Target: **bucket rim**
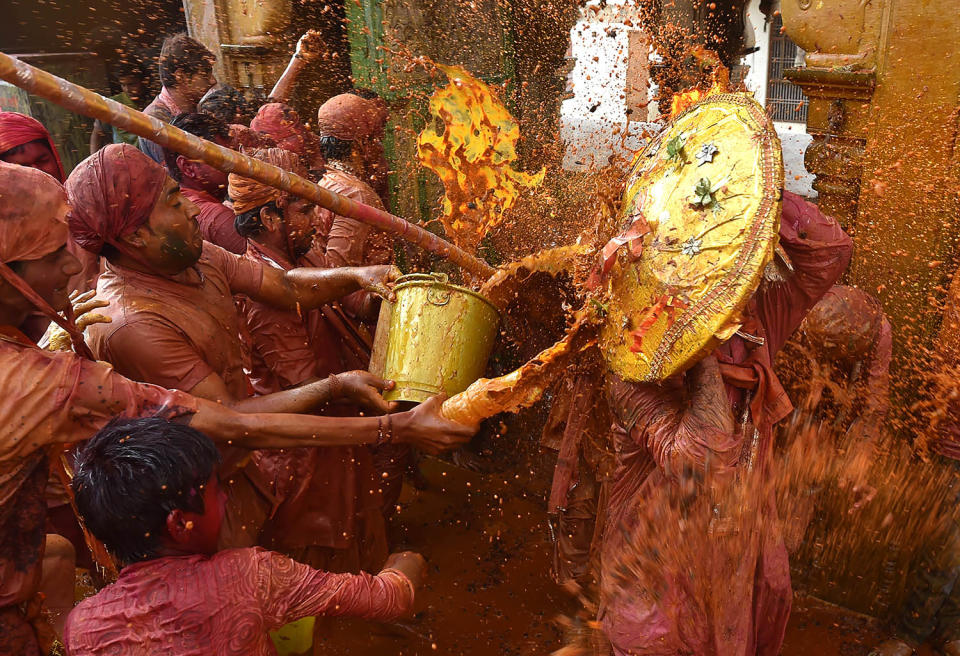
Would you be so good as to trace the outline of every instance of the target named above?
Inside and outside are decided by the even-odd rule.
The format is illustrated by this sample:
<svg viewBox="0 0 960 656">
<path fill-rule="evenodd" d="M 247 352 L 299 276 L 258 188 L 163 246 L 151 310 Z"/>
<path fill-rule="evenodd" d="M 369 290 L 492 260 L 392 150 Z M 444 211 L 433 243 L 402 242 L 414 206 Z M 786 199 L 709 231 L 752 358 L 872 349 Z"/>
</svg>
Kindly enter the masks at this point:
<svg viewBox="0 0 960 656">
<path fill-rule="evenodd" d="M 397 283 L 393 289 L 395 293 L 403 289 L 424 286 L 437 286 L 447 288 L 473 296 L 480 300 L 492 309 L 495 313 L 498 321 L 502 319 L 500 310 L 488 299 L 474 290 L 444 281 L 433 274 L 413 273 L 415 274 L 407 274 L 398 278 Z"/>
</svg>

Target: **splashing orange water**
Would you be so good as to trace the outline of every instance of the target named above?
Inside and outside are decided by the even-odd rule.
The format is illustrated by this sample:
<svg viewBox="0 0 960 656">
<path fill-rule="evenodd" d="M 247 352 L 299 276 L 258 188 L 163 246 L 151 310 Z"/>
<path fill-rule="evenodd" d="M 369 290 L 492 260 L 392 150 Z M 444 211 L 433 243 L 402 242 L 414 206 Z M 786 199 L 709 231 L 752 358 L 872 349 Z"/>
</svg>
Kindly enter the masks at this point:
<svg viewBox="0 0 960 656">
<path fill-rule="evenodd" d="M 720 61 L 715 53 L 702 47 L 694 48 L 691 54 L 702 68 L 710 68 L 710 86 L 706 91 L 698 87 L 693 87 L 672 96 L 669 119 L 673 119 L 686 110 L 711 95 L 730 91 L 730 81 L 729 70 Z"/>
<path fill-rule="evenodd" d="M 429 104 L 431 114 L 443 127 L 428 126 L 418 137 L 418 156 L 424 165 L 434 171 L 440 178 L 445 190 L 441 221 L 449 238 L 457 245 L 469 251 L 475 250 L 481 239 L 503 219 L 503 213 L 514 205 L 522 189 L 540 186 L 545 174 L 545 168 L 533 175 L 513 170 L 512 165 L 517 160 L 516 143 L 519 137 L 519 126 L 488 85 L 475 78 L 461 67 L 438 65 L 450 81 L 448 85 L 434 93 Z"/>
</svg>

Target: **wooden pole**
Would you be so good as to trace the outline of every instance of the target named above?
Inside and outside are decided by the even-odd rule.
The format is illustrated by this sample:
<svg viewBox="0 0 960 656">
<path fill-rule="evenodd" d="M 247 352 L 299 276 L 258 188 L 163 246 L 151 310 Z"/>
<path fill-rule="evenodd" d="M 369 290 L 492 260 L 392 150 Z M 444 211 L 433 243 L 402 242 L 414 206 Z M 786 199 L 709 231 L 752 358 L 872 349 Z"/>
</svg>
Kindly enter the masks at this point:
<svg viewBox="0 0 960 656">
<path fill-rule="evenodd" d="M 337 194 L 292 173 L 192 135 L 133 109 L 4 54 L 0 52 L 0 78 L 33 94 L 44 98 L 72 111 L 120 128 L 188 157 L 201 160 L 219 170 L 244 176 L 314 202 L 339 215 L 350 217 L 379 229 L 394 233 L 425 250 L 450 260 L 475 276 L 487 279 L 496 271 L 489 264 L 430 232 L 404 219 Z"/>
</svg>

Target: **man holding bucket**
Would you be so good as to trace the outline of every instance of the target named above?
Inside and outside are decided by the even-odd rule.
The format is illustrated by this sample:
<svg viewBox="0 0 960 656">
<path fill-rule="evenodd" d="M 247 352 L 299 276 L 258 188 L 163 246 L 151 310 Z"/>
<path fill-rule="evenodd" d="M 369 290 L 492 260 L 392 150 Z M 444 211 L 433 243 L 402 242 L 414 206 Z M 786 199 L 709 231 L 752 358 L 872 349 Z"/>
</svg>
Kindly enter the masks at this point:
<svg viewBox="0 0 960 656">
<path fill-rule="evenodd" d="M 117 371 L 137 380 L 161 384 L 226 404 L 243 412 L 308 412 L 337 397 L 372 406 L 381 412 L 390 408 L 378 393 L 390 384 L 360 371 L 333 377 L 279 393 L 251 398 L 244 372 L 238 319 L 232 296 L 240 293 L 284 308 L 310 310 L 361 288 L 390 296 L 388 285 L 397 275 L 391 267 L 347 268 L 328 270 L 299 268 L 285 273 L 247 258 L 231 254 L 201 239 L 196 220 L 197 208 L 184 197 L 162 167 L 129 145 L 111 145 L 81 163 L 66 182 L 73 209 L 69 219 L 71 234 L 80 246 L 104 256 L 108 266 L 98 285 L 98 296 L 111 302 L 104 311 L 113 321 L 91 329 L 87 336 L 97 357 L 112 363 Z M 385 418 L 344 418 L 330 421 L 347 444 L 409 442 L 429 450 L 443 450 L 447 436 L 464 431 L 437 416 L 436 401 L 422 409 Z M 222 546 L 253 545 L 274 503 L 267 482 L 247 459 L 227 453 L 221 471 L 230 497 Z"/>
<path fill-rule="evenodd" d="M 382 481 L 375 479 L 371 451 L 361 447 L 335 447 L 258 453 L 257 463 L 272 483 L 271 493 L 280 500 L 276 513 L 265 525 L 264 542 L 301 562 L 331 571 L 377 571 L 386 556 L 385 524 L 381 508 L 381 494 L 370 494 L 371 490 L 383 489 Z M 257 394 L 272 394 L 341 372 L 366 366 L 370 351 L 360 357 L 366 346 L 350 326 L 351 319 L 335 304 L 299 313 L 246 297 L 238 300 L 238 309 L 246 324 L 251 360 L 251 383 Z M 237 230 L 247 241 L 247 257 L 265 267 L 288 272 L 309 262 L 315 229 L 315 205 L 267 185 L 235 175 L 229 175 L 229 194 L 233 202 Z M 302 176 L 308 176 L 298 156 L 290 151 L 274 148 L 254 152 L 253 157 Z M 325 414 L 352 416 L 359 410 L 354 406 L 337 405 L 325 409 Z"/>
</svg>

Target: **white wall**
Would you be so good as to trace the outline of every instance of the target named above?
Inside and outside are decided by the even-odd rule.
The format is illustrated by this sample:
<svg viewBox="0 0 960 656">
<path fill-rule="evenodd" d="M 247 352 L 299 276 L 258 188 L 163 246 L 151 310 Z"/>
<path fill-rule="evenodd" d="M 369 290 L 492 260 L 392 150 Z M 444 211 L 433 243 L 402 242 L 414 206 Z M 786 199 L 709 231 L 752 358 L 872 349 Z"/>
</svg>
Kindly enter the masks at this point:
<svg viewBox="0 0 960 656">
<path fill-rule="evenodd" d="M 645 128 L 653 128 L 647 121 L 656 116 L 655 102 L 644 110 L 635 107 L 631 122 L 627 120 L 626 87 L 629 53 L 629 32 L 639 30 L 622 22 L 627 19 L 636 24 L 634 11 L 625 0 L 609 0 L 599 11 L 596 0 L 592 0 L 581 11 L 581 18 L 571 31 L 571 54 L 576 63 L 568 78 L 568 91 L 574 95 L 561 104 L 560 134 L 566 145 L 562 167 L 568 170 L 586 170 L 607 165 L 613 156 L 628 160 L 642 147 L 640 136 Z M 765 105 L 767 84 L 770 28 L 759 8 L 760 0 L 751 0 L 747 10 L 745 34 L 746 44 L 759 46 L 759 50 L 745 57 L 742 63 L 749 68 L 743 81 L 760 103 Z M 813 176 L 806 172 L 802 154 L 811 140 L 803 124 L 777 122 L 775 126 L 783 144 L 786 189 L 805 196 L 816 197 L 812 186 Z"/>
</svg>

